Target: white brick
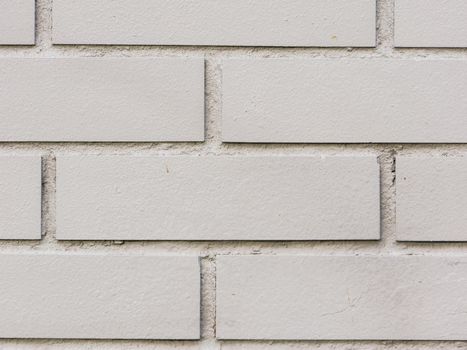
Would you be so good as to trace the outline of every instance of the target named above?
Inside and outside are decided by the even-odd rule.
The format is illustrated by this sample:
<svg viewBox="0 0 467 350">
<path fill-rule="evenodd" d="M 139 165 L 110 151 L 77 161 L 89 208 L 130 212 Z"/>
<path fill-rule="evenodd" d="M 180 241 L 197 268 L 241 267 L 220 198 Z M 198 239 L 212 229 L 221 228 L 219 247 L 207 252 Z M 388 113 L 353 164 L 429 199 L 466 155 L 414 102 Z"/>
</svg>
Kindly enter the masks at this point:
<svg viewBox="0 0 467 350">
<path fill-rule="evenodd" d="M 58 156 L 57 161 L 57 238 L 71 240 L 254 240 L 379 239 L 379 175 L 377 161 L 374 156 L 325 158 L 292 156 L 260 157 L 188 157 L 88 156 Z"/>
<path fill-rule="evenodd" d="M 448 158 L 444 157 L 398 157 L 396 162 L 397 176 L 397 239 L 405 241 L 467 241 L 467 158 L 461 157 Z"/>
<path fill-rule="evenodd" d="M 267 256 L 225 256 L 217 258 L 217 311 L 216 336 L 221 339 L 282 339 L 299 340 L 304 339 L 373 340 L 467 340 L 467 286 L 466 273 L 467 259 L 463 257 L 355 257 Z"/>
<path fill-rule="evenodd" d="M 331 143 L 335 142 L 356 143 L 377 142 L 386 143 L 467 142 L 467 61 L 459 60 L 348 59 L 231 59 L 223 62 L 223 140 L 229 142 L 252 142 Z"/>
<path fill-rule="evenodd" d="M 375 0 L 271 0 L 267 1 L 235 0 L 202 0 L 196 1 L 174 0 L 122 0 L 117 2 L 112 0 L 53 0 L 53 41 L 57 44 L 123 44 L 146 45 L 214 45 L 243 46 L 375 46 L 376 16 Z"/>
<path fill-rule="evenodd" d="M 395 5 L 395 46 L 400 47 L 467 47 L 467 2 L 464 0 L 396 0 Z"/>
<path fill-rule="evenodd" d="M 54 58 L 50 59 L 0 59 L 0 106 L 2 113 L 0 120 L 0 141 L 202 141 L 204 137 L 204 63 L 202 59 L 112 58 Z"/>
<path fill-rule="evenodd" d="M 0 239 L 41 239 L 41 156 L 0 156 Z"/>
<path fill-rule="evenodd" d="M 0 0 L 0 45 L 34 45 L 35 39 L 35 0 Z"/>
<path fill-rule="evenodd" d="M 1 273 L 0 278 L 0 338 L 73 338 L 152 339 L 199 339 L 199 307 L 200 287 L 199 266 L 198 257 L 141 256 L 79 255 L 70 254 L 58 255 L 24 255 L 2 254 L 0 258 Z"/>
</svg>

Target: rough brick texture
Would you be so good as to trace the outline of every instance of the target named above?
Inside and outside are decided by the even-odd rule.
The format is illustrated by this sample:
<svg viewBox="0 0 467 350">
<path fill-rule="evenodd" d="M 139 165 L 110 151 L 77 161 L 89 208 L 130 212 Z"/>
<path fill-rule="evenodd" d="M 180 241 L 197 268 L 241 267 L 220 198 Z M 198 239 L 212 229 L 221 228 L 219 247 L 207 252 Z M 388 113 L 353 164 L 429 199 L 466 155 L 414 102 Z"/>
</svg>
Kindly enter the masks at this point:
<svg viewBox="0 0 467 350">
<path fill-rule="evenodd" d="M 396 165 L 397 177 L 397 236 L 398 240 L 417 241 L 467 241 L 467 188 L 467 158 L 461 157 L 398 157 Z"/>
<path fill-rule="evenodd" d="M 467 142 L 467 62 L 463 60 L 342 59 L 332 59 L 265 59 L 257 60 L 249 59 L 237 60 L 223 61 L 223 140 L 229 142 L 311 142 L 318 143 L 341 142 L 349 143 L 378 142 L 428 143 L 433 142 Z"/>
<path fill-rule="evenodd" d="M 250 46 L 375 46 L 375 30 L 376 0 L 297 0 L 287 1 L 279 0 L 261 1 L 239 0 L 233 2 L 229 0 L 205 0 L 195 1 L 173 0 L 140 0 L 136 2 L 132 0 L 117 1 L 107 0 L 96 1 L 92 0 L 55 0 L 53 10 L 54 15 L 53 42 L 59 44 L 119 44 L 142 45 L 207 45 Z"/>
<path fill-rule="evenodd" d="M 35 0 L 0 0 L 0 45 L 33 45 L 35 40 Z"/>
<path fill-rule="evenodd" d="M 40 239 L 41 235 L 41 160 L 40 156 L 0 156 L 0 239 Z"/>
<path fill-rule="evenodd" d="M 451 350 L 464 348 L 467 340 L 467 123 L 467 1 L 461 0 L 0 0 L 0 349 L 207 350 Z"/>
<path fill-rule="evenodd" d="M 376 157 L 322 158 L 302 157 L 170 157 L 76 156 L 57 158 L 57 238 L 72 240 L 122 239 L 127 240 L 280 240 L 379 239 L 379 173 Z M 342 172 L 347 174 L 345 178 L 341 177 Z"/>
<path fill-rule="evenodd" d="M 168 59 L 146 58 L 124 59 L 112 58 L 71 58 L 31 59 L 0 59 L 0 105 L 3 111 L 0 123 L 0 140 L 5 141 L 202 141 L 204 137 L 204 62 L 199 59 Z"/>
<path fill-rule="evenodd" d="M 218 257 L 217 272 L 217 336 L 222 339 L 399 339 L 416 340 L 467 340 L 467 301 L 464 296 L 467 292 L 467 282 L 464 277 L 467 258 L 419 257 L 362 257 L 256 256 Z"/>
<path fill-rule="evenodd" d="M 467 47 L 467 2 L 463 0 L 395 0 L 395 46 L 400 47 Z"/>
<path fill-rule="evenodd" d="M 159 339 L 197 339 L 199 335 L 199 265 L 197 257 L 116 256 L 107 254 L 101 255 L 3 254 L 0 258 L 2 269 L 0 277 L 0 305 L 3 314 L 0 320 L 0 336 L 4 338 L 36 338 Z"/>
</svg>

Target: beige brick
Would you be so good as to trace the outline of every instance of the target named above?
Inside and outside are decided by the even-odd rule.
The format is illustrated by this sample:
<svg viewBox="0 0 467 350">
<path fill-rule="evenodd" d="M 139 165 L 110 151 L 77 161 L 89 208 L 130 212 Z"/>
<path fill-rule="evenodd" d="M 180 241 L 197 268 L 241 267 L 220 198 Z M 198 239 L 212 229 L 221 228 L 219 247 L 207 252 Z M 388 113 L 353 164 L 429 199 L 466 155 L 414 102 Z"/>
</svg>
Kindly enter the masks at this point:
<svg viewBox="0 0 467 350">
<path fill-rule="evenodd" d="M 450 59 L 422 60 L 388 59 L 232 59 L 223 61 L 223 93 L 222 97 L 223 119 L 222 133 L 224 142 L 297 143 L 410 143 L 467 142 L 467 61 Z"/>
<path fill-rule="evenodd" d="M 395 0 L 395 46 L 400 47 L 467 47 L 467 2 L 464 0 Z"/>
<path fill-rule="evenodd" d="M 292 156 L 254 157 L 202 157 L 74 156 L 57 156 L 57 238 L 69 240 L 247 240 L 306 240 L 379 239 L 379 174 L 377 161 L 374 156 L 324 158 Z"/>
<path fill-rule="evenodd" d="M 68 254 L 0 254 L 1 273 L 0 278 L 0 338 L 29 338 L 162 339 L 199 339 L 199 307 L 200 287 L 199 264 L 197 257 L 110 255 Z"/>
<path fill-rule="evenodd" d="M 204 140 L 204 63 L 202 59 L 152 58 L 39 58 L 35 59 L 0 59 L 0 106 L 2 113 L 0 120 L 0 141 L 200 141 Z"/>
<path fill-rule="evenodd" d="M 57 44 L 117 44 L 150 45 L 201 45 L 246 46 L 375 46 L 376 18 L 375 0 L 270 0 L 266 1 L 236 0 L 200 0 L 196 1 L 174 0 L 123 0 L 119 1 L 107 0 L 96 1 L 92 0 L 53 0 L 53 41 Z"/>
<path fill-rule="evenodd" d="M 465 277 L 467 259 L 463 257 L 394 256 L 390 257 L 321 256 L 222 256 L 217 258 L 216 268 L 217 306 L 216 336 L 221 339 L 283 339 L 294 340 L 313 339 L 338 340 L 467 340 L 467 298 L 467 281 Z"/>
<path fill-rule="evenodd" d="M 0 156 L 0 239 L 41 239 L 41 156 Z"/>
<path fill-rule="evenodd" d="M 398 157 L 396 162 L 397 176 L 397 213 L 396 217 L 397 223 L 397 239 L 404 241 L 467 241 L 467 157 L 413 157 Z"/>
<path fill-rule="evenodd" d="M 0 45 L 34 45 L 35 39 L 35 0 L 0 0 Z"/>
</svg>

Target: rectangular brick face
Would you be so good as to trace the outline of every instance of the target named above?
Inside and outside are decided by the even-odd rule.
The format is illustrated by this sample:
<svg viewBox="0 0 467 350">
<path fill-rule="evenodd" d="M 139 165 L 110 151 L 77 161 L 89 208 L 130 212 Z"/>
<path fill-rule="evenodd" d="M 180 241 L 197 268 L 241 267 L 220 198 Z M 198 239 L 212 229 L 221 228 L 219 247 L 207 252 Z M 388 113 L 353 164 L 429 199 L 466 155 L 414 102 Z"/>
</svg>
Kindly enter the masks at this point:
<svg viewBox="0 0 467 350">
<path fill-rule="evenodd" d="M 379 239 L 379 172 L 376 158 L 372 156 L 319 158 L 294 156 L 258 157 L 143 157 L 121 156 L 58 156 L 57 161 L 57 238 L 64 240 L 247 240 L 308 240 Z"/>
<path fill-rule="evenodd" d="M 0 307 L 2 315 L 0 319 L 0 338 L 8 338 L 144 339 L 199 339 L 199 294 L 200 286 L 198 257 L 155 256 L 77 255 L 68 253 L 60 255 L 30 254 L 15 255 L 11 254 L 0 254 Z"/>
<path fill-rule="evenodd" d="M 397 239 L 404 241 L 467 241 L 467 158 L 461 157 L 425 157 L 398 157 L 396 162 L 397 174 L 397 195 L 396 199 L 397 207 L 396 219 L 397 223 Z"/>
<path fill-rule="evenodd" d="M 395 34 L 394 39 L 396 47 L 467 47 L 467 2 L 464 0 L 395 0 Z"/>
<path fill-rule="evenodd" d="M 467 142 L 467 62 L 461 60 L 352 59 L 232 59 L 223 61 L 222 128 L 223 141 L 231 142 L 284 143 L 364 143 L 370 142 L 389 143 L 440 143 Z"/>
<path fill-rule="evenodd" d="M 35 40 L 35 0 L 0 0 L 0 45 L 33 45 Z"/>
<path fill-rule="evenodd" d="M 125 0 L 121 1 L 105 0 L 96 1 L 92 0 L 53 0 L 53 41 L 57 44 L 113 44 L 148 45 L 207 45 L 242 46 L 375 46 L 376 10 L 375 0 L 276 0 L 262 1 L 240 0 L 233 1 L 227 0 L 214 1 L 210 0 L 188 1 L 182 0 Z"/>
<path fill-rule="evenodd" d="M 204 63 L 202 59 L 112 58 L 39 58 L 35 59 L 0 59 L 0 106 L 2 113 L 0 120 L 0 141 L 200 141 L 204 140 Z"/>
<path fill-rule="evenodd" d="M 217 337 L 221 339 L 257 339 L 316 340 L 467 340 L 467 335 L 467 282 L 465 278 L 467 259 L 463 257 L 406 257 L 292 256 L 222 256 L 217 259 L 217 298 Z"/>
<path fill-rule="evenodd" d="M 0 156 L 0 239 L 41 239 L 41 156 Z"/>
</svg>

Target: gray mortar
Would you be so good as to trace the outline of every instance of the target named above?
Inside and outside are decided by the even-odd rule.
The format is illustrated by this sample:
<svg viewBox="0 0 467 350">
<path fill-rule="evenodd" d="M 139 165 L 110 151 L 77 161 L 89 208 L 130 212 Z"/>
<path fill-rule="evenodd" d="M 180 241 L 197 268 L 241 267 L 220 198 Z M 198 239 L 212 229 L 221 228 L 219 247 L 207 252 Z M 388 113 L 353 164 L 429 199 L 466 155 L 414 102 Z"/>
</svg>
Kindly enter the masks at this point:
<svg viewBox="0 0 467 350">
<path fill-rule="evenodd" d="M 221 93 L 221 60 L 230 57 L 285 57 L 289 58 L 312 57 L 354 58 L 375 57 L 410 58 L 415 59 L 438 58 L 467 59 L 467 49 L 393 49 L 393 18 L 394 0 L 377 0 L 377 49 L 351 48 L 289 48 L 203 47 L 125 46 L 52 46 L 51 39 L 52 18 L 51 14 L 52 0 L 36 0 L 36 47 L 0 47 L 0 57 L 99 57 L 103 56 L 122 57 L 204 57 L 206 61 L 206 142 L 202 143 L 0 143 L 0 154 L 34 154 L 43 156 L 42 241 L 0 241 L 0 252 L 38 251 L 125 252 L 137 254 L 154 253 L 163 254 L 196 255 L 201 257 L 202 284 L 201 319 L 201 341 L 133 341 L 97 340 L 22 340 L 6 339 L 0 340 L 0 349 L 33 349 L 37 350 L 54 349 L 207 349 L 257 350 L 263 349 L 377 350 L 381 349 L 402 350 L 435 350 L 467 349 L 467 342 L 371 341 L 215 341 L 215 257 L 219 254 L 299 254 L 322 255 L 466 255 L 467 243 L 400 243 L 395 241 L 395 184 L 394 159 L 396 155 L 417 154 L 451 156 L 463 154 L 467 156 L 467 145 L 459 144 L 291 144 L 222 144 L 220 139 L 222 98 Z M 381 169 L 381 226 L 382 240 L 373 242 L 357 241 L 329 242 L 319 241 L 282 242 L 237 242 L 233 241 L 213 242 L 162 241 L 158 242 L 112 242 L 108 241 L 60 242 L 55 239 L 56 226 L 55 213 L 55 155 L 80 154 L 211 155 L 261 154 L 266 155 L 290 154 L 311 155 L 336 155 L 373 154 L 378 156 Z"/>
</svg>

